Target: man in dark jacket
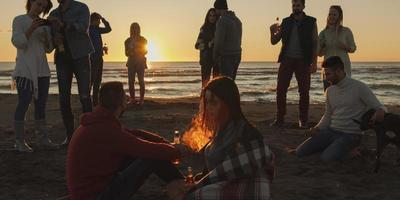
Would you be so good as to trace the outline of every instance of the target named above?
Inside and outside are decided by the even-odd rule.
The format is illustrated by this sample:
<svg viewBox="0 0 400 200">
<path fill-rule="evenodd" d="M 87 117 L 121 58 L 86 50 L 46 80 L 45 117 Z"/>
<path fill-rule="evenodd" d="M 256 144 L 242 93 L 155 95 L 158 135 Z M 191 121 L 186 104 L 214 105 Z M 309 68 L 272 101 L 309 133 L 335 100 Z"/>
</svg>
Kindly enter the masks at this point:
<svg viewBox="0 0 400 200">
<path fill-rule="evenodd" d="M 220 17 L 217 22 L 214 43 L 213 57 L 215 62 L 216 62 L 220 73 L 220 75 L 229 77 L 235 80 L 237 72 L 241 60 L 241 56 L 242 48 L 241 50 L 242 34 L 242 23 L 233 11 L 229 11 L 226 0 L 215 0 L 214 7 L 217 13 Z"/>
<path fill-rule="evenodd" d="M 279 58 L 280 65 L 278 74 L 277 93 L 276 102 L 277 100 L 277 111 L 276 120 L 270 125 L 272 126 L 281 127 L 284 123 L 284 117 L 286 113 L 286 96 L 293 73 L 294 73 L 298 84 L 298 90 L 300 94 L 299 109 L 299 128 L 307 128 L 309 103 L 309 96 L 311 73 L 315 73 L 317 68 L 317 52 L 318 34 L 317 30 L 316 19 L 306 15 L 303 11 L 305 7 L 305 0 L 292 0 L 292 9 L 293 13 L 288 17 L 284 19 L 281 25 L 277 24 L 273 24 L 270 28 L 271 34 L 271 42 L 274 46 L 282 39 L 282 46 Z"/>
<path fill-rule="evenodd" d="M 88 7 L 86 4 L 73 0 L 57 0 L 59 4 L 58 8 L 54 9 L 50 14 L 49 19 L 52 23 L 52 30 L 54 37 L 54 42 L 56 47 L 55 60 L 59 90 L 59 96 L 60 108 L 66 132 L 67 137 L 64 143 L 67 144 L 71 137 L 74 131 L 74 116 L 71 107 L 71 89 L 73 76 L 75 76 L 77 81 L 79 95 L 83 113 L 90 112 L 92 111 L 92 104 L 90 94 L 90 63 L 89 56 L 94 50 L 88 33 L 90 12 Z"/>
<path fill-rule="evenodd" d="M 140 130 L 130 130 L 123 127 L 119 121 L 118 118 L 126 107 L 126 96 L 121 82 L 108 82 L 101 87 L 99 97 L 99 104 L 92 113 L 86 113 L 81 116 L 81 124 L 74 134 L 69 145 L 67 157 L 67 184 L 72 200 L 84 199 L 87 200 L 107 200 L 112 199 L 125 200 L 129 200 L 145 181 L 150 174 L 154 173 L 167 183 L 173 183 L 177 181 L 183 181 L 184 177 L 179 171 L 170 161 L 179 158 L 187 152 L 185 148 L 181 145 L 172 145 L 163 138 L 155 134 Z"/>
</svg>

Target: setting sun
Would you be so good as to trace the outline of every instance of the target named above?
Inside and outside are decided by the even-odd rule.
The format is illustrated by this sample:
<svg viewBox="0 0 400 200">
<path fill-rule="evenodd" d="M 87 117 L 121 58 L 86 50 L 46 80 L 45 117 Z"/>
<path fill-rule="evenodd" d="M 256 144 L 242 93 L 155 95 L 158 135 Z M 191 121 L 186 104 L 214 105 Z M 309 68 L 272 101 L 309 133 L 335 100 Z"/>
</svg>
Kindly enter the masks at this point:
<svg viewBox="0 0 400 200">
<path fill-rule="evenodd" d="M 157 45 L 151 40 L 149 40 L 147 46 L 148 53 L 147 56 L 148 61 L 152 61 L 151 62 L 155 61 L 159 61 L 163 60 L 160 47 Z"/>
</svg>

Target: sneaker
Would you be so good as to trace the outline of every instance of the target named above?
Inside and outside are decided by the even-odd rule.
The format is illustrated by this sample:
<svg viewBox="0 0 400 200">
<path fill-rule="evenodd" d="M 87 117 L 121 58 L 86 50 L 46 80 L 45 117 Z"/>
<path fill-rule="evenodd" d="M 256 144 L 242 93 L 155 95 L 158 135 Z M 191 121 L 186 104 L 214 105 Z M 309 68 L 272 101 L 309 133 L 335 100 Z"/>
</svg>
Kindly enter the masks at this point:
<svg viewBox="0 0 400 200">
<path fill-rule="evenodd" d="M 284 124 L 284 120 L 276 119 L 271 123 L 270 122 L 270 127 L 275 127 L 280 128 L 278 127 L 283 127 Z"/>
<path fill-rule="evenodd" d="M 23 141 L 16 141 L 14 146 L 17 151 L 23 153 L 32 153 L 33 151 L 33 149 L 27 144 L 25 140 Z"/>
<path fill-rule="evenodd" d="M 41 138 L 38 144 L 38 147 L 42 149 L 51 150 L 56 150 L 60 148 L 60 145 L 58 145 L 54 143 L 49 139 L 46 137 L 42 137 L 44 138 Z"/>
</svg>

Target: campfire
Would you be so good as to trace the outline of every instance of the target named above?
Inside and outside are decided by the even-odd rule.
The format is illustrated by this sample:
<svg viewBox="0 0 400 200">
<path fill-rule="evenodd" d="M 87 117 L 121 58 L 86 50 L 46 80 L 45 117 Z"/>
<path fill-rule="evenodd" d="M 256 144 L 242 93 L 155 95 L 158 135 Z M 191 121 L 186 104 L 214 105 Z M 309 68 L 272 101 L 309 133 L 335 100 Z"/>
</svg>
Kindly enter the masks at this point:
<svg viewBox="0 0 400 200">
<path fill-rule="evenodd" d="M 203 126 L 200 115 L 199 115 L 194 118 L 193 117 L 192 123 L 188 131 L 187 131 L 182 135 L 181 142 L 189 147 L 196 152 L 199 152 L 210 140 L 210 139 L 213 135 L 212 131 L 208 130 L 207 128 Z"/>
</svg>

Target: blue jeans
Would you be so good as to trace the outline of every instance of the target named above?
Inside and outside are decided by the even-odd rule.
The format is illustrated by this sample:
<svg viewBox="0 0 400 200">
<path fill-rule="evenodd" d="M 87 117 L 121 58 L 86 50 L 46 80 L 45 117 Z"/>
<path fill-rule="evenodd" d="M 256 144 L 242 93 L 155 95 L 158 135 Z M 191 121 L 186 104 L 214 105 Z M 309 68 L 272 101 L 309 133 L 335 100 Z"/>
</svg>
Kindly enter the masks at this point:
<svg viewBox="0 0 400 200">
<path fill-rule="evenodd" d="M 50 77 L 39 77 L 38 80 L 38 99 L 34 99 L 34 104 L 35 108 L 34 115 L 35 120 L 40 120 L 45 119 L 45 110 L 48 97 L 49 85 L 50 81 Z M 14 116 L 14 120 L 17 121 L 24 121 L 25 119 L 26 113 L 28 109 L 32 99 L 33 93 L 32 89 L 28 88 L 17 88 L 18 96 L 18 101 L 16 109 Z"/>
<path fill-rule="evenodd" d="M 237 73 L 238 68 L 241 61 L 241 54 L 236 54 L 238 55 L 229 55 L 221 56 L 218 61 L 218 66 L 219 72 L 221 76 L 226 76 L 231 78 L 234 80 L 235 80 Z"/>
<path fill-rule="evenodd" d="M 82 107 L 83 113 L 90 112 L 92 111 L 92 104 L 90 94 L 90 76 L 91 76 L 89 56 L 77 59 L 73 59 L 71 56 L 58 54 L 56 57 L 56 65 L 57 75 L 59 90 L 59 98 L 60 108 L 65 128 L 67 129 L 67 135 L 71 136 L 74 130 L 74 118 L 71 107 L 71 88 L 74 74 L 77 80 L 78 90 Z"/>
<path fill-rule="evenodd" d="M 322 129 L 317 135 L 312 137 L 308 139 L 299 146 L 296 150 L 297 156 L 301 157 L 310 155 L 315 153 L 322 152 L 321 157 L 322 161 L 335 161 L 344 159 L 351 151 L 351 150 L 360 145 L 361 139 L 361 135 L 355 134 L 350 134 L 339 131 L 329 128 L 325 129 Z"/>
<path fill-rule="evenodd" d="M 168 183 L 174 180 L 180 179 L 184 179 L 184 177 L 179 171 L 171 162 L 167 161 L 151 160 L 147 160 L 138 158 L 127 164 L 126 167 L 123 166 L 121 171 L 117 173 L 110 183 L 103 192 L 99 193 L 96 200 L 107 200 L 111 199 L 126 200 L 130 200 L 134 194 L 151 174 L 154 173 L 164 181 Z"/>
</svg>

